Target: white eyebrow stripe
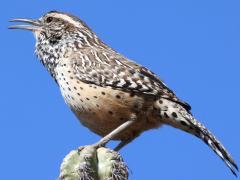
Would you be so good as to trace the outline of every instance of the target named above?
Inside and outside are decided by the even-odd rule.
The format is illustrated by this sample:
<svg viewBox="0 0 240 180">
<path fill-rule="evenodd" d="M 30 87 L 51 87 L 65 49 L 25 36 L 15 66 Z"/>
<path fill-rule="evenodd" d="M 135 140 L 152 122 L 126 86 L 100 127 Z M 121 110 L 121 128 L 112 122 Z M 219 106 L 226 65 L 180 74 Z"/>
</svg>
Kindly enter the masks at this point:
<svg viewBox="0 0 240 180">
<path fill-rule="evenodd" d="M 66 14 L 55 13 L 51 13 L 52 16 L 56 18 L 62 19 L 72 24 L 77 27 L 82 27 L 82 25 L 76 21 L 71 17 Z"/>
</svg>

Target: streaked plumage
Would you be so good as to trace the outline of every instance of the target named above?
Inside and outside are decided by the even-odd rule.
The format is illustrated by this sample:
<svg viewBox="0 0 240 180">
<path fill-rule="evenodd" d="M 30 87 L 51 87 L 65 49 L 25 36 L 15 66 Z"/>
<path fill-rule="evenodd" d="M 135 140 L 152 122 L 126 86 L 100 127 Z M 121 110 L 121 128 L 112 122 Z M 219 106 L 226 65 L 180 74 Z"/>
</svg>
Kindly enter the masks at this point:
<svg viewBox="0 0 240 180">
<path fill-rule="evenodd" d="M 43 64 L 48 70 L 59 86 L 65 101 L 80 120 L 82 124 L 101 136 L 111 135 L 110 139 L 123 141 L 116 149 L 119 149 L 141 134 L 143 131 L 159 127 L 165 123 L 179 129 L 183 130 L 200 138 L 222 159 L 236 176 L 235 169 L 238 170 L 237 166 L 229 154 L 218 140 L 200 123 L 194 118 L 190 112 L 191 108 L 188 104 L 179 99 L 161 80 L 158 76 L 146 68 L 128 59 L 115 51 L 101 41 L 97 36 L 83 21 L 72 15 L 60 12 L 53 11 L 46 14 L 37 21 L 22 19 L 17 19 L 13 21 L 27 22 L 33 24 L 32 29 L 29 27 L 16 26 L 11 28 L 29 29 L 33 31 L 37 39 L 36 48 L 36 53 Z M 120 127 L 130 121 L 134 122 L 122 130 Z M 100 141 L 100 146 L 105 144 Z"/>
</svg>

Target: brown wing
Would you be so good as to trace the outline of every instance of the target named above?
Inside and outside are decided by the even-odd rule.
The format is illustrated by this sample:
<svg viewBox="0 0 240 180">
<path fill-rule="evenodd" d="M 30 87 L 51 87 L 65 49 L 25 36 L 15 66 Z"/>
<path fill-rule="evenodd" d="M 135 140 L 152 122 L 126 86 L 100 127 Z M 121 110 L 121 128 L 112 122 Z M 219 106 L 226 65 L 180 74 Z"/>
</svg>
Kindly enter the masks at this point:
<svg viewBox="0 0 240 180">
<path fill-rule="evenodd" d="M 161 96 L 162 97 L 169 100 L 176 102 L 182 105 L 185 109 L 189 111 L 191 110 L 191 106 L 187 103 L 181 100 L 176 96 L 172 90 L 168 88 L 164 82 L 154 73 L 148 69 L 131 61 L 125 59 L 123 62 L 124 64 L 128 62 L 136 66 L 135 69 L 142 75 L 149 78 L 153 83 L 158 90 Z"/>
<path fill-rule="evenodd" d="M 104 50 L 86 49 L 83 55 L 82 53 L 76 54 L 71 58 L 72 65 L 76 72 L 77 78 L 83 82 L 95 84 L 99 86 L 108 86 L 125 91 L 140 93 L 148 95 L 153 95 L 159 97 L 165 98 L 178 103 L 182 105 L 188 112 L 191 108 L 188 104 L 180 100 L 162 81 L 157 75 L 150 71 L 146 68 L 131 61 L 119 54 L 113 51 L 109 50 Z"/>
</svg>

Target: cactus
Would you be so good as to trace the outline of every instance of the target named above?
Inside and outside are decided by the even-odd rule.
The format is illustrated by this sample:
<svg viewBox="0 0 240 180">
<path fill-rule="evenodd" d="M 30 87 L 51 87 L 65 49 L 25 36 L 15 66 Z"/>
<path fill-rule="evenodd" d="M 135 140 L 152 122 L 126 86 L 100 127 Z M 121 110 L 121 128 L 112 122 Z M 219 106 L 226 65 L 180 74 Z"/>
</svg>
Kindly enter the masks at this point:
<svg viewBox="0 0 240 180">
<path fill-rule="evenodd" d="M 96 148 L 92 146 L 86 146 L 70 152 L 64 159 L 60 169 L 60 175 L 59 180 L 128 180 L 128 169 L 122 158 L 119 153 L 109 149 L 101 147 L 102 148 Z"/>
</svg>

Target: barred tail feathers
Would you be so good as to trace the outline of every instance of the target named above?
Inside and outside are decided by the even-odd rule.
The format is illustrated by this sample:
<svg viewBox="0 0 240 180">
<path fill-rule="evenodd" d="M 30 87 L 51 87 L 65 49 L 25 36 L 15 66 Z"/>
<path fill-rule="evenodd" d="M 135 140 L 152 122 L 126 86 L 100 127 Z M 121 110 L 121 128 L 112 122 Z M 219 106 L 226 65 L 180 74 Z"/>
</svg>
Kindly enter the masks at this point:
<svg viewBox="0 0 240 180">
<path fill-rule="evenodd" d="M 189 120 L 195 130 L 194 134 L 201 139 L 217 154 L 224 162 L 232 172 L 236 177 L 237 175 L 237 174 L 235 170 L 239 171 L 238 167 L 231 156 L 224 147 L 209 130 L 196 120 L 197 119 L 191 118 L 193 119 Z"/>
<path fill-rule="evenodd" d="M 179 104 L 175 102 L 173 102 L 167 99 L 163 99 L 159 100 L 158 104 L 160 108 L 161 119 L 163 119 L 165 123 L 176 128 L 177 128 L 194 135 L 202 140 L 220 157 L 232 172 L 236 177 L 237 175 L 236 171 L 239 171 L 238 167 L 231 156 L 224 147 L 208 129 L 194 118 L 190 113 Z"/>
</svg>

